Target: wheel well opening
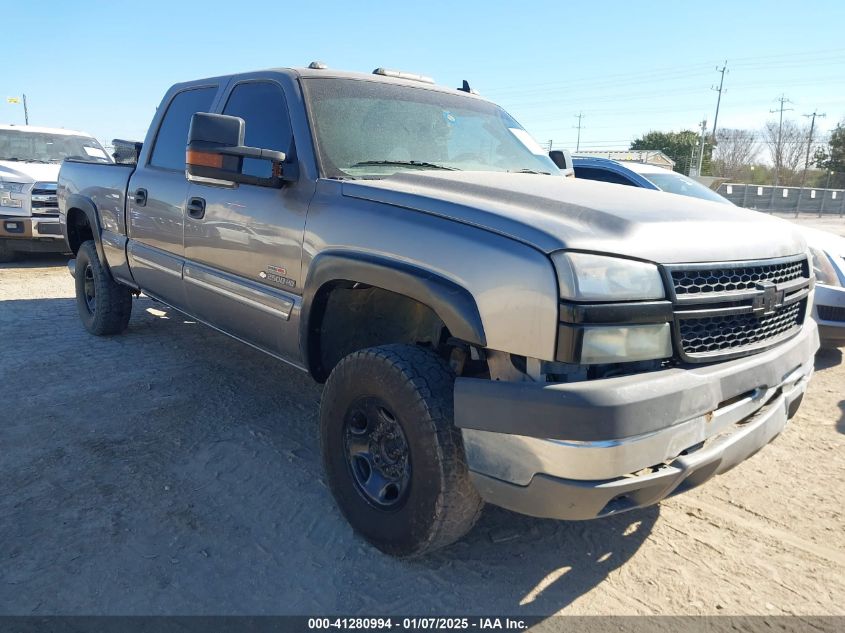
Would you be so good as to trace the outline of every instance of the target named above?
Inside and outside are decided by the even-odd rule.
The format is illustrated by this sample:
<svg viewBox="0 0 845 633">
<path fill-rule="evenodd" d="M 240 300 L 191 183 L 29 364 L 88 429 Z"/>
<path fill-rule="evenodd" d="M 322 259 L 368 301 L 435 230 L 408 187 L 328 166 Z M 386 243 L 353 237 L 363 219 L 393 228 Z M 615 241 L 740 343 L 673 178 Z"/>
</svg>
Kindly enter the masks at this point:
<svg viewBox="0 0 845 633">
<path fill-rule="evenodd" d="M 86 215 L 82 210 L 74 208 L 69 210 L 67 214 L 67 233 L 69 246 L 72 252 L 76 255 L 82 243 L 88 240 L 94 240 L 93 230 Z"/>
<path fill-rule="evenodd" d="M 398 343 L 423 345 L 435 349 L 441 348 L 449 339 L 449 333 L 444 323 L 430 307 L 412 298 L 380 288 L 354 282 L 342 281 L 328 284 L 319 290 L 315 297 L 308 339 L 308 363 L 314 378 L 322 382 L 327 378 L 336 364 L 345 356 L 355 351 L 379 345 Z"/>
</svg>

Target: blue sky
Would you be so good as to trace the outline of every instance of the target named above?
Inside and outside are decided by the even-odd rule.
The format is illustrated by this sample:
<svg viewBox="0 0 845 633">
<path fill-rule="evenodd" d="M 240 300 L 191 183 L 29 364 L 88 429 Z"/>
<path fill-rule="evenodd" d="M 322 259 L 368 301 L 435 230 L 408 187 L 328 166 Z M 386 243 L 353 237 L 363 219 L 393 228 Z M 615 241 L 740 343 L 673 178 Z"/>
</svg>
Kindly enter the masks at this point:
<svg viewBox="0 0 845 633">
<path fill-rule="evenodd" d="M 456 2 L 340 2 L 232 1 L 54 2 L 33 0 L 5 4 L 3 11 L 3 77 L 0 89 L 0 123 L 23 123 L 23 107 L 7 104 L 4 97 L 27 93 L 31 124 L 87 130 L 105 142 L 114 137 L 141 139 L 164 91 L 174 82 L 212 75 L 277 66 L 300 66 L 318 58 L 333 67 L 368 72 L 380 65 L 431 75 L 441 84 L 458 86 L 463 79 L 511 112 L 539 141 L 575 149 L 575 114 L 584 112 L 581 149 L 626 148 L 630 140 L 650 130 L 691 129 L 705 116 L 711 124 L 717 95 L 710 87 L 718 81 L 717 65 L 729 61 L 718 127 L 762 127 L 782 92 L 793 101 L 786 116 L 798 119 L 817 108 L 828 117 L 819 121 L 821 135 L 845 117 L 845 4 L 841 0 L 793 2 L 652 2 L 644 0 L 621 2 Z"/>
</svg>

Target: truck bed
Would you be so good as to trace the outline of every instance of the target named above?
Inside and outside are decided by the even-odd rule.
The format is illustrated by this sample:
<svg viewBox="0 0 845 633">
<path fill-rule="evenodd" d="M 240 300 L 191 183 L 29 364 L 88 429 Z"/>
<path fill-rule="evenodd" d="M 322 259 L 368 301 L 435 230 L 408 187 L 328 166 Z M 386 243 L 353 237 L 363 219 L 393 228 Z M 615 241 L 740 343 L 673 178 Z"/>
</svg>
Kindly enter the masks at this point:
<svg viewBox="0 0 845 633">
<path fill-rule="evenodd" d="M 90 201 L 98 212 L 102 230 L 121 235 L 127 235 L 125 214 L 127 189 L 129 180 L 135 169 L 135 165 L 121 164 L 105 164 L 71 160 L 65 160 L 59 173 L 57 190 L 59 211 L 63 225 L 66 221 L 67 213 L 77 195 Z"/>
</svg>

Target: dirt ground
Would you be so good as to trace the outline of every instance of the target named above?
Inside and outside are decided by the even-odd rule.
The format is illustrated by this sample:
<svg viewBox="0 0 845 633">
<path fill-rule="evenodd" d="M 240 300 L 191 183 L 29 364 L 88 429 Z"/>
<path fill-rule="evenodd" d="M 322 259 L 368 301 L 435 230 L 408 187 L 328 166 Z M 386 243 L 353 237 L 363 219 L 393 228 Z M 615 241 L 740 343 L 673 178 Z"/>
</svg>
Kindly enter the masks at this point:
<svg viewBox="0 0 845 633">
<path fill-rule="evenodd" d="M 838 216 L 825 216 L 820 218 L 816 215 L 810 214 L 802 214 L 796 219 L 793 214 L 773 214 L 777 217 L 805 226 L 833 233 L 845 237 L 845 219 Z"/>
<path fill-rule="evenodd" d="M 456 545 L 419 561 L 398 561 L 382 555 L 354 535 L 334 505 L 322 476 L 315 433 L 320 387 L 303 374 L 144 298 L 136 301 L 128 333 L 114 338 L 90 338 L 78 322 L 71 281 L 62 259 L 32 259 L 0 267 L 0 562 L 0 614 L 540 614 L 845 614 L 845 388 L 845 368 L 841 351 L 819 353 L 816 373 L 799 414 L 779 438 L 747 462 L 705 486 L 645 510 L 586 523 L 532 519 L 489 507 L 473 532 Z"/>
</svg>

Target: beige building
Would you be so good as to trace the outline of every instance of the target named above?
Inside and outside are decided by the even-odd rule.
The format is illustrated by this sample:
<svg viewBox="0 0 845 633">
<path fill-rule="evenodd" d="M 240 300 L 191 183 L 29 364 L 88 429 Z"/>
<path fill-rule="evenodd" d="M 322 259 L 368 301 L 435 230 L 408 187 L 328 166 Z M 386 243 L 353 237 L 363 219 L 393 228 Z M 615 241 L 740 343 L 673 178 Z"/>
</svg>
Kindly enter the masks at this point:
<svg viewBox="0 0 845 633">
<path fill-rule="evenodd" d="M 659 150 L 624 150 L 622 151 L 581 151 L 577 152 L 577 156 L 584 156 L 604 158 L 620 161 L 639 162 L 657 166 L 672 170 L 676 162 Z"/>
</svg>

